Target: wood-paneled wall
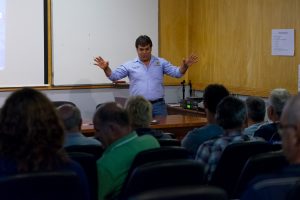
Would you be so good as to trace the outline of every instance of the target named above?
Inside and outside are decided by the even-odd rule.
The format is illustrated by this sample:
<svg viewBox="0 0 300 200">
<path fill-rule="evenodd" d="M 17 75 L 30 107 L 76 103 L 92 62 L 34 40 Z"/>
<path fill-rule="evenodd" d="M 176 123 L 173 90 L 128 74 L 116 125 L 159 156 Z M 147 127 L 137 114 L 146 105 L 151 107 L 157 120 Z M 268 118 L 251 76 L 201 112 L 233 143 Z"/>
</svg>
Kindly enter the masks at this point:
<svg viewBox="0 0 300 200">
<path fill-rule="evenodd" d="M 192 80 L 197 89 L 201 90 L 207 85 L 211 83 L 220 83 L 229 88 L 231 92 L 246 95 L 268 96 L 270 91 L 274 88 L 281 87 L 286 88 L 293 93 L 297 93 L 298 67 L 300 55 L 297 50 L 300 45 L 299 35 L 300 25 L 300 0 L 185 0 L 160 0 L 160 56 L 165 57 L 170 60 L 177 62 L 181 55 L 187 55 L 193 52 L 199 55 L 199 62 L 190 69 L 186 79 Z M 291 57 L 283 56 L 271 56 L 271 33 L 272 29 L 280 29 L 283 28 L 295 28 L 295 56 Z M 183 22 L 188 25 L 186 32 L 182 31 L 179 27 L 184 27 Z M 180 9 L 179 4 L 183 7 L 186 9 Z M 182 17 L 181 21 L 176 17 Z M 166 31 L 168 30 L 178 30 L 176 31 Z M 183 51 L 184 47 L 187 51 Z"/>
<path fill-rule="evenodd" d="M 178 66 L 182 64 L 182 59 L 186 57 L 188 52 L 188 21 L 187 6 L 188 4 L 186 0 L 160 0 L 159 3 L 159 54 L 164 58 L 172 62 L 173 64 Z M 172 78 L 165 75 L 165 84 L 171 85 L 175 84 L 176 85 L 180 84 L 181 80 L 187 79 L 188 74 L 180 79 Z"/>
</svg>

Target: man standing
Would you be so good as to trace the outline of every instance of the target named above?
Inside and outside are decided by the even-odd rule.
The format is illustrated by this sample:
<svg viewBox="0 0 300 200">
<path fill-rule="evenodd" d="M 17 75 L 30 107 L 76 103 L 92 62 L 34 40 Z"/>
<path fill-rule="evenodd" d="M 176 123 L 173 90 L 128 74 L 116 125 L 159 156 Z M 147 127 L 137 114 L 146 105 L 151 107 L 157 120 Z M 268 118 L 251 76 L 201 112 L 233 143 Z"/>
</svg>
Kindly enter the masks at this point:
<svg viewBox="0 0 300 200">
<path fill-rule="evenodd" d="M 138 58 L 123 64 L 117 67 L 113 72 L 109 66 L 109 62 L 104 60 L 101 56 L 94 58 L 95 63 L 94 64 L 101 68 L 109 79 L 113 81 L 119 80 L 128 76 L 130 81 L 130 85 L 129 90 L 131 96 L 135 96 L 140 95 L 144 97 L 152 103 L 153 108 L 152 112 L 153 116 L 161 115 L 162 116 L 167 115 L 167 111 L 165 103 L 164 98 L 163 75 L 166 74 L 173 77 L 179 78 L 183 76 L 189 67 L 193 64 L 197 62 L 198 57 L 194 55 L 189 56 L 187 59 L 184 59 L 182 65 L 179 67 L 174 66 L 163 58 L 156 57 L 152 55 L 152 42 L 150 38 L 145 35 L 141 35 L 136 39 L 135 46 L 138 54 Z"/>
<path fill-rule="evenodd" d="M 135 131 L 131 131 L 128 113 L 122 108 L 114 102 L 110 102 L 102 105 L 98 108 L 94 116 L 93 123 L 94 123 L 95 133 L 96 137 L 100 140 L 105 148 L 105 150 L 101 158 L 97 162 L 98 178 L 99 184 L 98 195 L 98 199 L 113 199 L 117 197 L 121 189 L 133 160 L 138 153 L 145 150 L 159 147 L 159 143 L 154 137 L 150 135 L 138 136 Z"/>
</svg>

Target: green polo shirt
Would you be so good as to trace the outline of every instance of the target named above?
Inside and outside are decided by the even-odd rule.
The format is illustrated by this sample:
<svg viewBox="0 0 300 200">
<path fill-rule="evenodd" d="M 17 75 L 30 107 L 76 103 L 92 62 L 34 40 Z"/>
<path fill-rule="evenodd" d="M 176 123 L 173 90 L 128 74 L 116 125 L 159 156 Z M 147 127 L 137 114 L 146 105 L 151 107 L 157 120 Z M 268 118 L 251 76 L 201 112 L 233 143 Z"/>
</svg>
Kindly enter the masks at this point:
<svg viewBox="0 0 300 200">
<path fill-rule="evenodd" d="M 102 156 L 97 162 L 98 178 L 99 182 L 98 191 L 98 199 L 102 200 L 117 196 L 121 190 L 123 184 L 128 173 L 128 171 L 136 155 L 140 152 L 147 149 L 156 148 L 160 146 L 158 142 L 154 137 L 150 135 L 138 136 L 135 131 L 123 137 L 111 144 L 105 151 Z"/>
</svg>

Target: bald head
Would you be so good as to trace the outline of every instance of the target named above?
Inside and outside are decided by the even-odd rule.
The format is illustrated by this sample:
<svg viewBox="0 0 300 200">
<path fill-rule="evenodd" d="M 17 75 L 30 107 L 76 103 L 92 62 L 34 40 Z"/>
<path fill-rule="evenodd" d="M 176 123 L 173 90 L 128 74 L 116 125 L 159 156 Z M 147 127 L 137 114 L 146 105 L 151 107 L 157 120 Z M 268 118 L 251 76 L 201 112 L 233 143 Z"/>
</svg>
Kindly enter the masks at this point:
<svg viewBox="0 0 300 200">
<path fill-rule="evenodd" d="M 281 120 L 285 120 L 287 123 L 292 124 L 300 124 L 300 96 L 298 93 L 298 95 L 293 97 L 288 101 L 283 109 L 282 113 Z"/>
<path fill-rule="evenodd" d="M 79 109 L 77 107 L 70 104 L 65 104 L 63 105 L 58 107 L 57 109 L 59 117 L 61 118 L 64 124 L 65 130 L 68 132 L 75 131 L 79 131 L 81 126 L 82 120 L 81 114 Z"/>
<path fill-rule="evenodd" d="M 280 123 L 281 125 L 279 131 L 281 133 L 282 141 L 282 145 L 284 153 L 287 159 L 290 163 L 299 164 L 300 162 L 300 96 L 299 94 L 296 96 L 291 98 L 286 104 L 284 108 L 280 119 Z"/>
</svg>

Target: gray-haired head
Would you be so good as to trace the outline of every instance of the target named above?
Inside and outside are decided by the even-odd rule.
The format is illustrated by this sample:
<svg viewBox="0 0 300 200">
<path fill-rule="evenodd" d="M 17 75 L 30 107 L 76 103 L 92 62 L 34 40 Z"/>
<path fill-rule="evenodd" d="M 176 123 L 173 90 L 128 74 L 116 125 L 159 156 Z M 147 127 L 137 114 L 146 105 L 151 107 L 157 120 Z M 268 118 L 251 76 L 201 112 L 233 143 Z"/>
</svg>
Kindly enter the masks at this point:
<svg viewBox="0 0 300 200">
<path fill-rule="evenodd" d="M 80 130 L 81 125 L 82 123 L 82 119 L 80 110 L 77 107 L 70 104 L 63 104 L 57 108 L 58 114 L 59 116 L 62 120 L 66 131 L 73 131 Z"/>
<path fill-rule="evenodd" d="M 275 113 L 280 117 L 284 106 L 291 96 L 291 95 L 288 90 L 287 90 L 283 88 L 277 88 L 273 90 L 272 90 L 269 97 L 268 101 L 269 105 L 273 107 Z"/>
</svg>

